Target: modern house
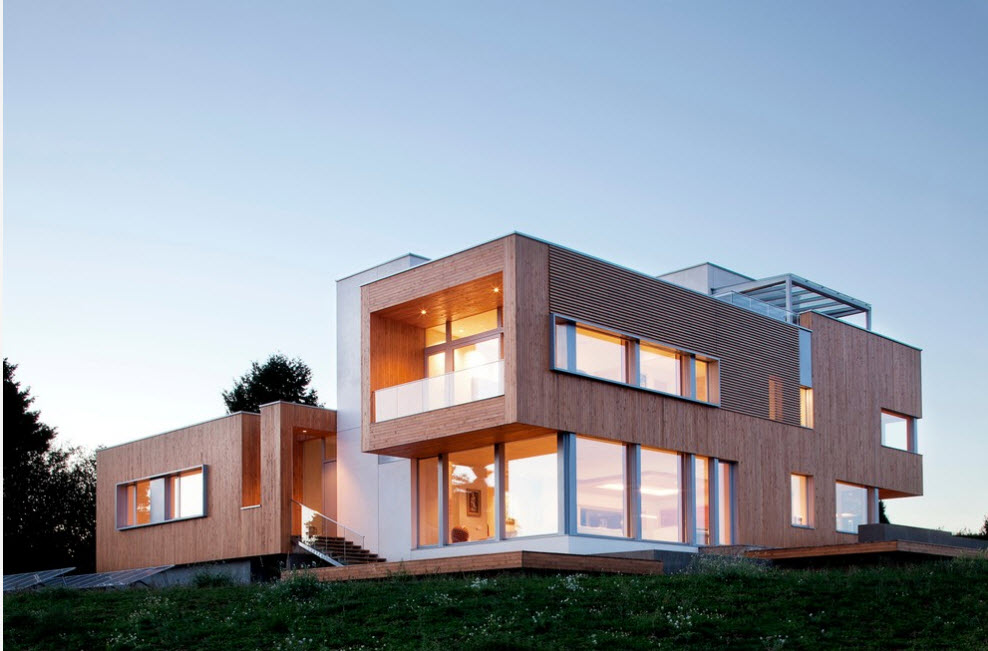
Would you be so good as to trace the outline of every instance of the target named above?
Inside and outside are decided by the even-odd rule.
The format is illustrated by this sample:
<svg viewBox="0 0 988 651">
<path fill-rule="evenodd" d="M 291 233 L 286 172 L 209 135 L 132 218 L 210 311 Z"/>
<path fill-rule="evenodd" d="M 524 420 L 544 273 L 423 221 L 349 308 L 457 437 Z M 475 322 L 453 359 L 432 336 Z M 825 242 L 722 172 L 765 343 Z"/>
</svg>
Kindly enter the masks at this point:
<svg viewBox="0 0 988 651">
<path fill-rule="evenodd" d="M 437 260 L 408 255 L 337 281 L 337 411 L 280 403 L 103 450 L 98 455 L 98 569 L 269 557 L 305 550 L 333 561 L 426 559 L 517 550 L 587 554 L 698 550 L 702 546 L 796 547 L 857 541 L 857 526 L 878 521 L 878 500 L 922 495 L 922 459 L 915 444 L 921 411 L 920 350 L 871 331 L 871 305 L 793 274 L 757 280 L 708 263 L 656 278 L 528 236 L 513 234 Z"/>
</svg>

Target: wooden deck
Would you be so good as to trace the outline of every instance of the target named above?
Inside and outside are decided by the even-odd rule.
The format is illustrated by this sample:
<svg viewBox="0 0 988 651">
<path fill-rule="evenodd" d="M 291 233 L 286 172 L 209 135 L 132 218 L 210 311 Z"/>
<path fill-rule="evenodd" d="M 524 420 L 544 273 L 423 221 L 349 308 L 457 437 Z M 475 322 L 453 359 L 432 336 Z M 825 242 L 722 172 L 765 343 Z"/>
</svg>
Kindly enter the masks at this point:
<svg viewBox="0 0 988 651">
<path fill-rule="evenodd" d="M 898 540 L 803 547 L 751 550 L 744 554 L 750 558 L 769 560 L 782 565 L 833 564 L 844 564 L 852 562 L 875 561 L 883 559 L 908 561 L 945 559 L 949 558 L 977 556 L 986 552 L 980 550 L 944 545 Z"/>
<path fill-rule="evenodd" d="M 445 575 L 526 571 L 553 573 L 575 572 L 601 574 L 663 574 L 662 561 L 555 553 L 524 551 L 514 551 L 466 556 L 379 563 L 338 567 L 315 568 L 301 571 L 314 573 L 322 581 L 337 581 L 371 579 L 381 579 L 397 576 Z"/>
</svg>

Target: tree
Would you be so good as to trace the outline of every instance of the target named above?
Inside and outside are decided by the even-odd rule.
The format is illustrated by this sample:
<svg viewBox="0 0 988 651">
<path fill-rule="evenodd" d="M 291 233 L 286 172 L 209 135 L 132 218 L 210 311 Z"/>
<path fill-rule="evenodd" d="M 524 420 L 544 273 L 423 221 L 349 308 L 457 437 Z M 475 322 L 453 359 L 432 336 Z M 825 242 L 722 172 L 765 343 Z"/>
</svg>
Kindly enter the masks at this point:
<svg viewBox="0 0 988 651">
<path fill-rule="evenodd" d="M 22 389 L 13 375 L 17 367 L 4 358 L 4 458 L 3 463 L 4 573 L 14 573 L 49 568 L 74 566 L 83 571 L 91 571 L 95 565 L 95 496 L 96 490 L 95 454 L 86 455 L 78 448 L 53 448 L 56 430 L 42 422 L 38 411 L 30 409 L 34 400 L 27 389 Z"/>
<path fill-rule="evenodd" d="M 312 373 L 310 368 L 299 358 L 290 359 L 280 353 L 272 354 L 263 364 L 252 362 L 250 370 L 237 380 L 230 391 L 224 391 L 222 395 L 229 414 L 241 411 L 258 412 L 261 405 L 279 400 L 317 406 L 318 402 L 316 391 L 308 386 L 311 381 Z"/>
</svg>

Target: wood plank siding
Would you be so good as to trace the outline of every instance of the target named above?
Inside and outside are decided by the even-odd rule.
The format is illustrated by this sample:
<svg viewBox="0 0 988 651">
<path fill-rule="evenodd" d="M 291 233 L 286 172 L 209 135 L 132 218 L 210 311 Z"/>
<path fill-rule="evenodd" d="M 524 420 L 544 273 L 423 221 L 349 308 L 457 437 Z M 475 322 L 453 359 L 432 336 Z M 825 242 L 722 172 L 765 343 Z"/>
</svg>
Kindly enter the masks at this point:
<svg viewBox="0 0 988 651">
<path fill-rule="evenodd" d="M 656 575 L 664 573 L 662 561 L 558 553 L 525 551 L 511 551 L 453 557 L 367 564 L 336 567 L 315 568 L 301 571 L 315 576 L 322 581 L 339 581 L 381 579 L 397 576 L 409 576 L 490 573 L 518 571 L 557 572 L 575 572 L 599 574 L 645 574 Z"/>
<path fill-rule="evenodd" d="M 260 414 L 241 413 L 97 451 L 97 571 L 248 557 L 288 552 L 292 512 L 288 507 L 292 494 L 292 444 L 296 429 L 336 430 L 336 415 L 334 411 L 285 403 L 274 403 L 263 407 Z M 173 521 L 122 530 L 116 527 L 116 484 L 202 465 L 206 465 L 206 517 Z M 244 453 L 252 454 L 254 445 L 260 445 L 260 506 L 242 507 L 246 500 L 256 502 L 257 485 L 250 485 L 258 469 L 251 463 L 246 473 L 243 465 Z M 252 494 L 245 497 L 244 487 Z"/>
<path fill-rule="evenodd" d="M 799 351 L 798 328 L 659 280 L 563 249 L 550 246 L 548 259 L 550 311 L 720 359 L 721 408 L 763 418 L 769 418 L 769 376 L 776 376 L 782 380 L 783 405 L 781 422 L 799 426 Z"/>
<path fill-rule="evenodd" d="M 547 431 L 571 432 L 737 462 L 738 543 L 771 546 L 816 545 L 854 541 L 855 536 L 835 532 L 835 481 L 878 488 L 883 498 L 922 494 L 922 456 L 880 446 L 880 409 L 920 417 L 920 351 L 837 320 L 814 314 L 803 315 L 801 325 L 812 331 L 815 428 L 800 427 L 799 328 L 591 257 L 524 236 L 512 235 L 363 286 L 364 450 L 416 458 Z M 379 423 L 370 423 L 372 349 L 371 318 L 397 305 L 496 273 L 503 278 L 505 396 Z M 720 359 L 720 407 L 553 370 L 551 343 L 553 313 Z M 790 527 L 790 474 L 813 476 L 815 528 Z M 776 386 L 774 402 L 782 408 L 778 420 L 770 419 L 770 376 Z"/>
</svg>

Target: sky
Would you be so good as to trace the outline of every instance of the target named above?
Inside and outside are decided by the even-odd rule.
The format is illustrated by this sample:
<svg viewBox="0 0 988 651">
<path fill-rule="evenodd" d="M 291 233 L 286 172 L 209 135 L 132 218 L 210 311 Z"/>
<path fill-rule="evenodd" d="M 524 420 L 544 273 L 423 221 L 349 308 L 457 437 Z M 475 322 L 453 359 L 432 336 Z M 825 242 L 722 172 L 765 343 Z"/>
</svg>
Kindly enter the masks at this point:
<svg viewBox="0 0 988 651">
<path fill-rule="evenodd" d="M 157 433 L 223 415 L 222 392 L 255 361 L 279 351 L 309 363 L 322 403 L 335 407 L 335 280 L 411 251 L 433 259 L 517 230 L 647 273 L 658 274 L 708 260 L 757 278 L 790 271 L 873 304 L 875 330 L 923 349 L 924 411 L 919 430 L 926 495 L 887 502 L 892 521 L 954 530 L 979 528 L 988 512 L 988 426 L 979 412 L 986 390 L 988 304 L 980 280 L 988 234 L 988 8 L 986 2 L 503 2 L 62 2 L 15 0 L 4 3 L 4 191 L 2 348 L 63 443 L 95 448 Z"/>
</svg>

